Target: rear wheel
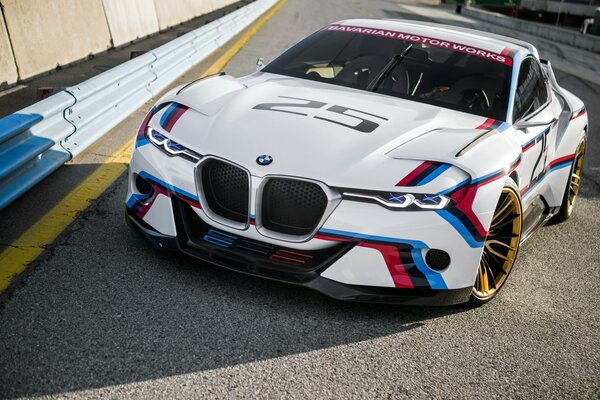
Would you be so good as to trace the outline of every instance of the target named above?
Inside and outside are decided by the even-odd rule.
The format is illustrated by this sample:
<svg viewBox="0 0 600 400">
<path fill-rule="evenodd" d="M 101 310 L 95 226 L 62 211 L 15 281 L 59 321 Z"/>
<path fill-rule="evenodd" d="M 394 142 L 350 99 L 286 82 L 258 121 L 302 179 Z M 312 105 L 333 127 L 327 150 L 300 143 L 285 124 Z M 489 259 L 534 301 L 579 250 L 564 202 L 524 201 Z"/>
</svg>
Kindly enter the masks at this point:
<svg viewBox="0 0 600 400">
<path fill-rule="evenodd" d="M 520 243 L 522 230 L 522 211 L 519 193 L 515 182 L 509 178 L 502 192 L 492 220 L 479 265 L 478 271 L 469 302 L 473 306 L 479 306 L 488 302 L 494 297 L 504 284 L 515 263 Z"/>
<path fill-rule="evenodd" d="M 554 216 L 552 220 L 558 223 L 566 221 L 571 216 L 578 193 L 581 181 L 586 144 L 585 135 L 581 140 L 575 153 L 574 161 L 570 173 L 562 203 L 558 213 Z"/>
</svg>

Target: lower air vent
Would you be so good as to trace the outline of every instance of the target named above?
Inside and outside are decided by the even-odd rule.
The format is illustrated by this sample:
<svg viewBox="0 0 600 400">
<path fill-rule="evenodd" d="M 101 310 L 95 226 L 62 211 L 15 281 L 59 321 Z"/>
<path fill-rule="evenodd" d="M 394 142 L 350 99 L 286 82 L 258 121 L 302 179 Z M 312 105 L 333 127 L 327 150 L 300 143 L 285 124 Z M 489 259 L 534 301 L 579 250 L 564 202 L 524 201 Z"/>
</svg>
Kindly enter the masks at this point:
<svg viewBox="0 0 600 400">
<path fill-rule="evenodd" d="M 315 183 L 295 179 L 273 178 L 267 181 L 262 192 L 261 221 L 263 227 L 271 231 L 296 236 L 303 236 L 311 234 L 317 227 L 322 218 L 328 203 L 327 196 L 321 187 Z"/>
<path fill-rule="evenodd" d="M 448 267 L 450 263 L 450 255 L 446 252 L 442 250 L 436 249 L 431 249 L 427 251 L 425 258 L 426 263 L 431 269 L 436 270 L 442 270 Z"/>
</svg>

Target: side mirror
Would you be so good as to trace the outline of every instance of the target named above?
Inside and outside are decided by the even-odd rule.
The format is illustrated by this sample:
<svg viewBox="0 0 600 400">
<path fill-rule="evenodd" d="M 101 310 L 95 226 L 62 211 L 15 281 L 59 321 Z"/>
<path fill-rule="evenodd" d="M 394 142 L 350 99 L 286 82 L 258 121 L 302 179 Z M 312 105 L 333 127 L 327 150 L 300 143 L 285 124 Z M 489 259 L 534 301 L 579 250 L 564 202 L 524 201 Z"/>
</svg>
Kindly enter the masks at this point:
<svg viewBox="0 0 600 400">
<path fill-rule="evenodd" d="M 526 130 L 529 128 L 544 126 L 547 126 L 552 124 L 557 120 L 556 118 L 552 119 L 553 120 L 542 122 L 534 121 L 530 121 L 520 120 L 515 123 L 514 123 L 513 127 L 518 130 Z"/>
<path fill-rule="evenodd" d="M 264 64 L 264 59 L 261 57 L 257 59 L 256 64 L 256 71 L 260 71 L 263 68 Z"/>
</svg>

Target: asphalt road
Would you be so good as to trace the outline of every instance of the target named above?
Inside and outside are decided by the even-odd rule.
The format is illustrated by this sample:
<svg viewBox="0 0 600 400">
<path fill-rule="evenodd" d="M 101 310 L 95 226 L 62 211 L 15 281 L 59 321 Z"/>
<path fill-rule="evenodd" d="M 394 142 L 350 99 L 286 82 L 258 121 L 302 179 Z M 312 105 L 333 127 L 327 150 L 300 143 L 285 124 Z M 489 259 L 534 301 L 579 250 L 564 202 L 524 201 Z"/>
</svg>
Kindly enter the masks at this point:
<svg viewBox="0 0 600 400">
<path fill-rule="evenodd" d="M 39 396 L 85 398 L 103 397 L 186 398 L 213 397 L 352 398 L 600 398 L 600 380 L 598 287 L 600 283 L 599 231 L 600 211 L 600 139 L 594 130 L 600 125 L 600 87 L 559 72 L 559 82 L 585 100 L 592 126 L 583 184 L 573 217 L 567 223 L 545 227 L 524 244 L 518 263 L 505 288 L 493 302 L 481 308 L 418 308 L 340 303 L 304 289 L 248 277 L 201 264 L 178 254 L 158 253 L 125 225 L 123 211 L 126 184 L 124 175 L 100 198 L 0 297 L 0 397 Z M 333 0 L 326 2 L 289 0 L 224 69 L 233 76 L 251 72 L 257 55 L 268 60 L 303 36 L 328 22 L 351 17 L 414 17 L 393 0 Z"/>
</svg>

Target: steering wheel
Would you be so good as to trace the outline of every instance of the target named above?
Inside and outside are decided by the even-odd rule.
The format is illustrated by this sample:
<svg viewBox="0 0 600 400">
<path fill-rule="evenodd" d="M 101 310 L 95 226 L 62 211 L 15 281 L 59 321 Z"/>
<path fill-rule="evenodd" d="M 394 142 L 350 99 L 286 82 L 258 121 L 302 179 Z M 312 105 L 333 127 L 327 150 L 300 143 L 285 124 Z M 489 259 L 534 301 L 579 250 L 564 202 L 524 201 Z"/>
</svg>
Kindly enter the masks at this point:
<svg viewBox="0 0 600 400">
<path fill-rule="evenodd" d="M 459 105 L 464 106 L 468 109 L 477 112 L 484 112 L 489 111 L 490 107 L 490 102 L 484 90 L 479 88 L 472 88 L 461 91 L 461 98 L 459 101 Z"/>
</svg>

